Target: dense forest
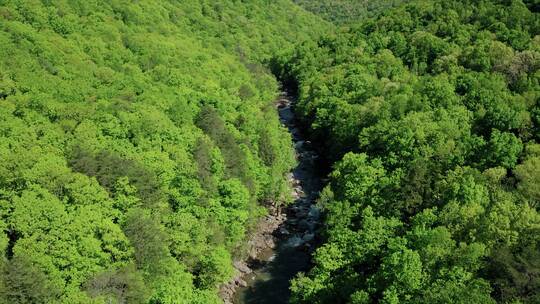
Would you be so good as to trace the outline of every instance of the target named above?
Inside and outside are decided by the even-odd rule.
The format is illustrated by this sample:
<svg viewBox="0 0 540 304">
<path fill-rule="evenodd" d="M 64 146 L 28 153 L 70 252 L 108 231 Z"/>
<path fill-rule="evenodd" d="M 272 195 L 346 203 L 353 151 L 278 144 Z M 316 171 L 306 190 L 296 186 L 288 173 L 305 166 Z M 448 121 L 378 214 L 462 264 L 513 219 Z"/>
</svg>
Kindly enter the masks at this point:
<svg viewBox="0 0 540 304">
<path fill-rule="evenodd" d="M 307 10 L 319 15 L 324 18 L 337 24 L 344 25 L 351 23 L 355 23 L 368 17 L 375 16 L 384 10 L 406 2 L 409 0 L 338 0 L 292 0 L 297 4 Z"/>
<path fill-rule="evenodd" d="M 323 242 L 313 256 L 314 266 L 312 270 L 297 277 L 292 283 L 293 303 L 540 303 L 540 70 L 540 23 L 538 1 L 415 1 L 384 11 L 372 18 L 350 23 L 341 31 L 282 54 L 275 67 L 284 81 L 298 88 L 299 99 L 295 109 L 321 151 L 333 166 L 329 184 L 322 193 L 319 203 L 325 214 Z"/>
<path fill-rule="evenodd" d="M 219 303 L 218 286 L 233 277 L 233 260 L 244 256 L 250 233 L 272 204 L 289 204 L 292 192 L 286 176 L 296 162 L 290 134 L 280 123 L 273 103 L 283 86 L 298 96 L 293 108 L 305 132 L 331 171 L 328 184 L 317 199 L 324 221 L 320 233 L 321 245 L 313 252 L 313 267 L 291 281 L 292 303 L 501 303 L 524 304 L 540 303 L 540 33 L 540 6 L 537 0 L 387 0 L 383 1 L 273 0 L 107 1 L 91 0 L 0 0 L 0 304 L 23 303 L 135 303 L 162 304 L 185 303 Z"/>
<path fill-rule="evenodd" d="M 312 38 L 330 26 L 288 1 L 89 1 L 85 0 L 45 1 L 0 1 L 0 252 L 0 303 L 218 303 L 217 286 L 232 276 L 232 258 L 241 253 L 246 232 L 265 213 L 264 202 L 286 202 L 290 192 L 284 176 L 294 164 L 290 138 L 277 119 L 272 103 L 278 91 L 277 81 L 261 64 L 276 52 L 297 42 Z"/>
</svg>

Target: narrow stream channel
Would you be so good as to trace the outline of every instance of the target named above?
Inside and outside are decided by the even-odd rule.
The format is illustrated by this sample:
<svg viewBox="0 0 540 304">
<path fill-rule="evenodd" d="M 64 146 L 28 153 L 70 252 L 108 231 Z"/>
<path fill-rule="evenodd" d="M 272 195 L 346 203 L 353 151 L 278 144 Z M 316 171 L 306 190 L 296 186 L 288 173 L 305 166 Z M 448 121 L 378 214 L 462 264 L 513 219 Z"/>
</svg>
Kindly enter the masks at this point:
<svg viewBox="0 0 540 304">
<path fill-rule="evenodd" d="M 292 136 L 297 157 L 298 165 L 291 173 L 290 179 L 293 185 L 295 202 L 282 211 L 286 214 L 286 221 L 276 230 L 276 247 L 264 250 L 257 258 L 251 267 L 254 271 L 244 278 L 248 286 L 238 288 L 234 294 L 233 303 L 238 304 L 249 304 L 253 303 L 262 304 L 275 304 L 288 303 L 290 295 L 289 287 L 290 281 L 298 272 L 308 270 L 310 263 L 310 255 L 316 241 L 316 234 L 319 224 L 319 211 L 314 204 L 323 185 L 320 168 L 317 164 L 318 156 L 312 148 L 310 142 L 305 139 L 297 126 L 296 119 L 292 107 L 294 100 L 284 92 L 279 99 L 278 109 L 281 122 L 287 127 Z"/>
</svg>

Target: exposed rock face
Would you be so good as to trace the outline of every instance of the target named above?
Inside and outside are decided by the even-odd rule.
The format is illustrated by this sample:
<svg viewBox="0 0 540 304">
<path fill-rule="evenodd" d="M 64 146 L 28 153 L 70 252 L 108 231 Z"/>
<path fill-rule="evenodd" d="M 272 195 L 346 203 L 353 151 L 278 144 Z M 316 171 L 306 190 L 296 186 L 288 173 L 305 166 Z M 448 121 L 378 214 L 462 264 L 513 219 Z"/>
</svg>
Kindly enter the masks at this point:
<svg viewBox="0 0 540 304">
<path fill-rule="evenodd" d="M 221 285 L 219 293 L 225 304 L 232 304 L 233 295 L 238 287 L 244 287 L 248 285 L 245 280 L 245 276 L 253 272 L 252 268 L 247 264 L 250 263 L 257 264 L 259 255 L 262 251 L 270 248 L 274 248 L 277 240 L 274 235 L 287 218 L 285 213 L 278 213 L 278 208 L 272 205 L 269 209 L 270 214 L 261 220 L 258 225 L 253 234 L 248 242 L 248 260 L 244 261 L 234 261 L 233 265 L 236 271 L 236 275 L 228 283 Z"/>
<path fill-rule="evenodd" d="M 269 207 L 269 215 L 262 219 L 252 234 L 247 244 L 248 246 L 247 259 L 243 261 L 235 261 L 234 266 L 236 270 L 235 278 L 220 287 L 220 295 L 226 304 L 233 303 L 234 295 L 238 288 L 247 286 L 256 276 L 254 269 L 260 268 L 273 261 L 275 254 L 268 255 L 268 251 L 274 248 L 278 242 L 284 246 L 305 252 L 311 252 L 317 241 L 317 231 L 319 224 L 320 211 L 314 203 L 322 186 L 321 178 L 317 175 L 314 164 L 318 157 L 312 147 L 311 142 L 304 140 L 300 130 L 296 127 L 294 114 L 291 108 L 291 101 L 285 93 L 277 102 L 277 106 L 281 121 L 287 127 L 292 136 L 298 162 L 298 166 L 287 176 L 292 189 L 293 204 L 284 208 L 278 208 L 275 204 Z"/>
</svg>

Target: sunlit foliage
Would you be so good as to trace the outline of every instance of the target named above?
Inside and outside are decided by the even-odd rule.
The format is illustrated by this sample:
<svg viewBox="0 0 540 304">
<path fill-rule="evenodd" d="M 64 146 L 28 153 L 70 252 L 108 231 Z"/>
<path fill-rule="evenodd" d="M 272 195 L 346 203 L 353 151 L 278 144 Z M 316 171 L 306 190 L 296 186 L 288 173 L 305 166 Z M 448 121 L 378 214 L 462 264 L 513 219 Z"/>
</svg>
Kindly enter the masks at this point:
<svg viewBox="0 0 540 304">
<path fill-rule="evenodd" d="M 298 88 L 299 100 L 296 109 L 321 151 L 334 164 L 329 185 L 322 194 L 320 204 L 325 213 L 324 243 L 314 254 L 315 268 L 292 281 L 293 303 L 537 303 L 540 299 L 540 242 L 538 132 L 540 128 L 538 116 L 540 62 L 538 5 L 533 1 L 436 1 L 415 1 L 381 12 L 380 16 L 358 22 L 337 34 L 303 44 L 276 59 L 274 68 L 285 82 Z"/>
</svg>

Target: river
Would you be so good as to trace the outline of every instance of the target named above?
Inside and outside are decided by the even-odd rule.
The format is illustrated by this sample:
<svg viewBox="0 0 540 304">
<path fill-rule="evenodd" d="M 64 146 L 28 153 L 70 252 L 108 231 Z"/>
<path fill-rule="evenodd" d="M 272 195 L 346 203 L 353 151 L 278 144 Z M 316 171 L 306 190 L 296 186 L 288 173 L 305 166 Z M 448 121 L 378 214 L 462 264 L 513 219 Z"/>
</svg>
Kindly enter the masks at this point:
<svg viewBox="0 0 540 304">
<path fill-rule="evenodd" d="M 318 164 L 319 157 L 312 147 L 310 142 L 305 139 L 297 124 L 293 109 L 294 99 L 284 92 L 278 101 L 278 109 L 280 120 L 288 129 L 291 134 L 298 160 L 297 165 L 291 173 L 289 178 L 293 187 L 294 203 L 283 210 L 286 219 L 275 231 L 276 246 L 272 248 L 267 248 L 258 255 L 256 260 L 251 262 L 250 266 L 253 272 L 244 276 L 247 286 L 237 288 L 233 298 L 233 304 L 249 304 L 253 303 L 262 304 L 275 304 L 288 303 L 290 295 L 289 287 L 290 281 L 299 272 L 309 270 L 311 253 L 317 241 L 317 231 L 319 224 L 320 212 L 314 204 L 323 185 L 321 168 Z"/>
</svg>

